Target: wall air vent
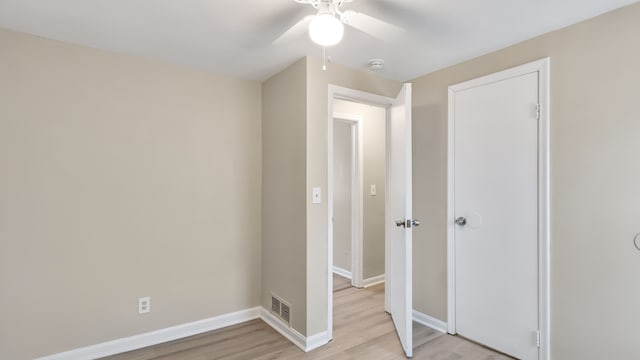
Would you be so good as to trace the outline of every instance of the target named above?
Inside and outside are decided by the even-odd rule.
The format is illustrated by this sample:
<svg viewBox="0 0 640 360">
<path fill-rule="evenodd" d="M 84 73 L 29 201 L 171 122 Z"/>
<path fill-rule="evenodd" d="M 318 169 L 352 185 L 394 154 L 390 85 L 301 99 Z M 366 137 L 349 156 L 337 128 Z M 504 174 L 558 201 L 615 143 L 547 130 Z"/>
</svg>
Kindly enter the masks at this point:
<svg viewBox="0 0 640 360">
<path fill-rule="evenodd" d="M 290 304 L 286 303 L 280 298 L 272 294 L 271 297 L 271 312 L 275 315 L 281 320 L 285 323 L 290 326 L 290 314 L 291 308 Z"/>
<path fill-rule="evenodd" d="M 281 306 L 281 302 L 279 299 L 272 295 L 271 300 L 271 311 L 277 315 L 280 316 Z"/>
<path fill-rule="evenodd" d="M 282 320 L 288 324 L 290 324 L 290 307 L 288 304 L 282 303 L 281 304 L 281 312 L 280 316 Z"/>
</svg>

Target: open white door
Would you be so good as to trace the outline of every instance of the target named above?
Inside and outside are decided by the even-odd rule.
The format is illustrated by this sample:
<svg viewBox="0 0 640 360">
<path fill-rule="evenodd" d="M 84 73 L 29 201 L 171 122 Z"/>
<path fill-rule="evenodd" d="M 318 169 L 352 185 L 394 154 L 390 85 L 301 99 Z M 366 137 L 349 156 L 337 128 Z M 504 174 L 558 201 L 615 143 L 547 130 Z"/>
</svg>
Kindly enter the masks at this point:
<svg viewBox="0 0 640 360">
<path fill-rule="evenodd" d="M 407 357 L 412 357 L 413 353 L 412 334 L 412 229 L 419 224 L 412 219 L 412 157 L 411 134 L 411 84 L 405 84 L 390 108 L 387 129 L 388 148 L 387 215 L 386 233 L 390 254 L 390 269 L 387 281 L 387 286 L 390 293 L 389 308 L 395 327 Z"/>
</svg>

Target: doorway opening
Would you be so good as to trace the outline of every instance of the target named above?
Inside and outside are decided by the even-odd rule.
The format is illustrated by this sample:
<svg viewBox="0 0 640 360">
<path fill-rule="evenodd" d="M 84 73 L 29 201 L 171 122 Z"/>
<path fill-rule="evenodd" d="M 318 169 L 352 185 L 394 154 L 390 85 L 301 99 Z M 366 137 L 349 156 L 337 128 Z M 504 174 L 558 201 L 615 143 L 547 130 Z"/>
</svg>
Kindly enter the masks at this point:
<svg viewBox="0 0 640 360">
<path fill-rule="evenodd" d="M 386 110 L 382 107 L 334 98 L 333 159 L 333 253 L 334 291 L 350 286 L 361 288 L 370 286 L 384 282 L 385 272 L 385 245 L 384 241 L 386 169 L 385 152 L 385 132 Z"/>
<path fill-rule="evenodd" d="M 368 106 L 383 109 L 385 128 L 388 121 L 388 108 L 392 103 L 392 99 L 386 97 L 331 85 L 329 85 L 328 158 L 329 162 L 328 171 L 327 206 L 329 212 L 328 245 L 328 258 L 327 333 L 329 339 L 333 339 L 333 281 L 335 274 L 347 278 L 352 287 L 363 287 L 362 270 L 362 231 L 363 227 L 362 210 L 362 199 L 364 195 L 364 189 L 363 168 L 364 149 L 363 138 L 363 118 L 362 111 L 354 111 L 353 107 L 363 107 Z M 336 186 L 349 190 L 350 196 L 343 196 L 342 203 L 346 199 L 350 200 L 346 211 L 344 206 L 340 206 L 341 199 L 337 199 L 339 207 L 343 218 L 345 213 L 351 217 L 349 225 L 341 224 L 334 211 L 336 203 L 334 196 L 336 192 Z M 342 152 L 340 158 L 349 158 L 348 171 L 343 165 L 335 164 L 336 140 L 338 144 L 338 152 Z M 334 229 L 337 225 L 339 231 L 342 226 L 344 232 L 349 232 L 347 241 L 335 241 L 334 236 Z M 388 249 L 385 230 L 384 237 L 384 276 L 389 268 Z M 385 289 L 384 300 L 384 311 L 389 312 L 389 294 Z M 348 144 L 340 146 L 341 140 L 335 138 L 337 132 L 345 138 Z M 346 242 L 349 246 L 348 255 L 344 250 Z M 342 184 L 336 184 L 337 177 L 342 179 Z M 344 174 L 335 174 L 336 168 Z M 347 155 L 343 150 L 344 146 L 348 148 Z M 348 180 L 343 179 L 345 174 L 349 175 Z M 385 153 L 386 151 L 386 132 L 385 134 Z M 389 220 L 385 217 L 384 224 Z M 384 201 L 386 207 L 386 200 L 383 196 Z M 385 165 L 387 160 L 385 155 Z"/>
<path fill-rule="evenodd" d="M 328 168 L 327 209 L 328 213 L 327 250 L 327 340 L 333 340 L 333 301 L 334 249 L 334 136 L 335 120 L 333 116 L 335 102 L 339 100 L 376 107 L 384 111 L 384 164 L 384 220 L 379 226 L 378 232 L 384 232 L 384 246 L 384 310 L 390 314 L 398 337 L 407 356 L 411 357 L 413 352 L 412 341 L 412 230 L 419 222 L 411 218 L 411 85 L 405 83 L 395 99 L 355 90 L 329 85 L 328 118 Z M 380 187 L 376 183 L 363 186 L 356 192 L 367 198 L 383 199 L 379 195 Z M 353 269 L 366 277 L 366 267 L 352 261 Z M 353 250 L 350 256 L 345 256 L 344 250 L 336 254 L 344 259 L 353 258 Z M 361 237 L 366 244 L 366 235 Z M 353 179 L 344 181 L 353 183 Z M 363 287 L 366 278 L 362 279 Z M 347 230 L 354 227 L 346 226 Z"/>
<path fill-rule="evenodd" d="M 333 235 L 334 242 L 333 253 L 333 292 L 350 287 L 362 287 L 363 228 L 364 216 L 362 196 L 363 182 L 363 116 L 355 113 L 361 113 L 360 109 L 353 109 L 360 104 L 343 102 L 350 107 L 350 112 L 334 113 L 333 150 Z M 341 100 L 334 100 L 334 107 L 340 107 L 335 104 Z"/>
</svg>

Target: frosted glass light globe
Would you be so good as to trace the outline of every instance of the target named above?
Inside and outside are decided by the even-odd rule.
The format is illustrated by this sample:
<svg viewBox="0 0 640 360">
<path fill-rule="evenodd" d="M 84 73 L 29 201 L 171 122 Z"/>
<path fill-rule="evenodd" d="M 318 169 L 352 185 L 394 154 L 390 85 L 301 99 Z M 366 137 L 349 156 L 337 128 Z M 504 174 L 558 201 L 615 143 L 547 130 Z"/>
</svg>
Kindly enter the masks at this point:
<svg viewBox="0 0 640 360">
<path fill-rule="evenodd" d="M 317 44 L 326 47 L 338 44 L 342 39 L 344 32 L 344 27 L 342 22 L 331 14 L 327 13 L 323 14 L 320 14 L 314 17 L 309 26 L 309 34 L 312 41 Z"/>
</svg>

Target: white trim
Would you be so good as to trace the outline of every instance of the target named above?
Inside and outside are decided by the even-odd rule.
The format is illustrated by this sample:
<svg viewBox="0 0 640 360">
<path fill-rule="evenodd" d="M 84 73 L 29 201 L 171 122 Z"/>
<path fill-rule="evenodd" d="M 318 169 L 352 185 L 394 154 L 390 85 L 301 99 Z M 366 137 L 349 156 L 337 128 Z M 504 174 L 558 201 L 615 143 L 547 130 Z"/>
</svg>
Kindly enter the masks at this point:
<svg viewBox="0 0 640 360">
<path fill-rule="evenodd" d="M 346 270 L 338 267 L 337 266 L 333 266 L 333 273 L 349 279 L 352 279 L 352 272 Z"/>
<path fill-rule="evenodd" d="M 385 274 L 391 274 L 391 244 L 390 240 L 392 236 L 390 224 L 394 224 L 394 220 L 390 210 L 391 198 L 391 193 L 390 180 L 391 176 L 390 172 L 391 164 L 390 158 L 391 150 L 391 141 L 389 141 L 389 135 L 391 132 L 391 114 L 390 107 L 386 108 L 385 123 L 385 202 L 385 224 L 384 228 L 385 234 Z M 384 310 L 391 315 L 391 280 L 390 277 L 385 280 L 385 293 Z"/>
<path fill-rule="evenodd" d="M 333 181 L 333 149 L 334 139 L 333 134 L 334 124 L 333 99 L 334 99 L 331 85 L 329 85 L 328 96 L 328 115 L 327 124 L 328 128 L 327 137 L 327 223 L 327 252 L 326 256 L 327 266 L 327 285 L 326 302 L 327 306 L 326 310 L 327 314 L 327 339 L 333 340 L 333 251 L 333 226 L 334 222 L 333 211 L 333 191 L 334 186 Z"/>
<path fill-rule="evenodd" d="M 333 114 L 333 118 L 336 120 L 345 120 L 348 122 L 360 122 L 364 119 L 361 115 L 345 113 L 335 112 Z"/>
<path fill-rule="evenodd" d="M 351 177 L 352 181 L 351 186 L 351 220 L 351 274 L 352 286 L 360 288 L 363 286 L 363 253 L 364 201 L 364 132 L 362 123 L 363 119 L 361 115 L 342 113 L 333 113 L 334 121 L 340 121 L 351 125 Z"/>
<path fill-rule="evenodd" d="M 550 238 L 550 106 L 550 58 L 547 57 L 533 62 L 455 85 L 449 87 L 448 116 L 448 177 L 447 242 L 448 264 L 448 333 L 456 334 L 455 321 L 455 255 L 454 206 L 455 202 L 454 175 L 454 155 L 455 143 L 454 128 L 455 92 L 535 72 L 539 73 L 539 101 L 540 107 L 538 155 L 539 160 L 538 183 L 539 208 L 538 255 L 538 268 L 539 274 L 538 283 L 539 295 L 538 324 L 541 335 L 541 344 L 539 352 L 539 360 L 549 360 L 551 356 L 550 341 Z"/>
<path fill-rule="evenodd" d="M 259 318 L 294 344 L 303 351 L 307 352 L 327 344 L 330 340 L 326 331 L 307 338 L 294 329 L 288 326 L 263 307 L 257 307 L 249 309 L 170 327 L 150 332 L 119 339 L 38 358 L 34 360 L 69 360 L 94 359 L 114 355 L 200 334 L 252 320 Z"/>
<path fill-rule="evenodd" d="M 311 336 L 306 339 L 306 347 L 305 352 L 308 352 L 327 344 L 329 341 L 326 331 Z"/>
<path fill-rule="evenodd" d="M 550 201 L 551 186 L 550 177 L 550 143 L 551 139 L 550 132 L 550 75 L 551 70 L 550 58 L 540 59 L 539 86 L 540 119 L 539 124 L 539 248 L 539 304 L 540 360 L 551 360 L 551 340 L 550 331 L 551 325 L 550 313 L 551 305 L 550 286 L 551 282 L 550 275 L 551 251 L 550 240 L 551 242 L 550 221 L 551 212 Z"/>
<path fill-rule="evenodd" d="M 363 282 L 363 287 L 365 288 L 380 284 L 385 282 L 385 274 L 382 274 L 377 276 L 365 279 Z"/>
<path fill-rule="evenodd" d="M 261 307 L 253 308 L 179 325 L 141 334 L 93 345 L 51 355 L 38 358 L 35 360 L 65 360 L 92 359 L 104 357 L 155 345 L 191 336 L 256 319 L 260 317 Z"/>
<path fill-rule="evenodd" d="M 442 321 L 420 312 L 414 309 L 413 312 L 413 321 L 443 333 L 447 333 L 448 326 L 446 322 Z"/>
<path fill-rule="evenodd" d="M 455 138 L 454 134 L 455 104 L 455 93 L 451 87 L 448 88 L 448 128 L 447 171 L 447 296 L 447 313 L 448 333 L 452 334 L 456 334 L 455 323 L 456 323 L 455 300 L 455 270 L 456 266 L 455 261 L 455 228 L 454 226 L 455 212 L 454 206 L 455 202 L 454 173 L 455 175 Z"/>
<path fill-rule="evenodd" d="M 260 308 L 260 317 L 264 322 L 286 338 L 303 351 L 306 352 L 310 351 L 326 344 L 329 342 L 328 333 L 325 331 L 307 338 L 296 330 L 288 326 L 265 308 Z"/>
<path fill-rule="evenodd" d="M 326 256 L 327 266 L 327 283 L 326 302 L 327 306 L 326 310 L 327 316 L 327 339 L 330 341 L 333 337 L 333 230 L 333 141 L 333 99 L 339 99 L 348 100 L 378 106 L 387 107 L 392 104 L 394 99 L 387 97 L 329 84 L 328 87 L 328 112 L 327 121 L 328 129 L 327 156 L 327 221 L 328 226 L 327 237 L 327 252 Z M 387 267 L 389 262 L 388 255 L 388 244 L 385 244 L 385 262 Z M 385 290 L 385 310 L 388 310 L 388 292 Z"/>
<path fill-rule="evenodd" d="M 363 287 L 364 245 L 364 128 L 361 118 L 352 129 L 352 159 L 355 166 L 353 166 L 352 187 L 352 253 L 352 285 L 356 287 Z"/>
<path fill-rule="evenodd" d="M 392 98 L 375 94 L 344 87 L 329 84 L 329 100 L 339 99 L 377 106 L 387 107 L 392 105 L 394 99 Z M 334 112 L 328 112 L 331 114 Z"/>
<path fill-rule="evenodd" d="M 260 318 L 268 325 L 290 341 L 299 348 L 303 351 L 306 351 L 306 340 L 305 336 L 301 334 L 297 331 L 287 325 L 269 311 L 263 307 L 264 308 L 260 308 Z"/>
</svg>

